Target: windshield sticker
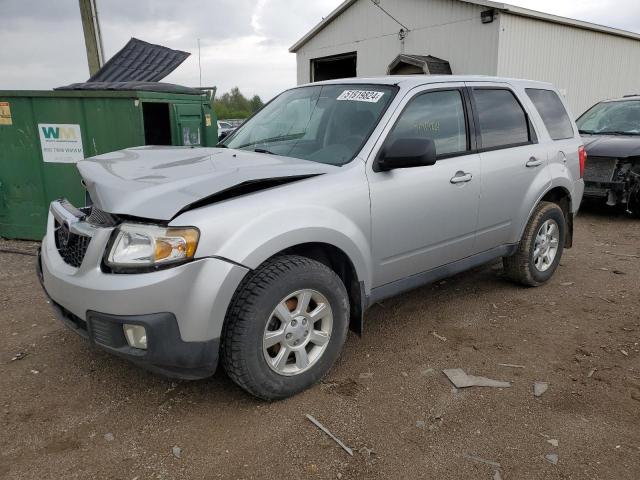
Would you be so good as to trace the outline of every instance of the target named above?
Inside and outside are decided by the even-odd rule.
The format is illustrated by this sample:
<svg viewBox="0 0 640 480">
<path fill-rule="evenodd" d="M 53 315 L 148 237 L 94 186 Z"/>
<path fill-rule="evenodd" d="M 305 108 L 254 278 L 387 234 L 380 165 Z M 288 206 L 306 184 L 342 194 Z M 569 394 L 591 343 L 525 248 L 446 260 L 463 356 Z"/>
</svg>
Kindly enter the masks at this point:
<svg viewBox="0 0 640 480">
<path fill-rule="evenodd" d="M 337 101 L 354 101 L 376 103 L 384 96 L 384 92 L 373 91 L 359 90 L 345 90 L 338 96 Z"/>
</svg>

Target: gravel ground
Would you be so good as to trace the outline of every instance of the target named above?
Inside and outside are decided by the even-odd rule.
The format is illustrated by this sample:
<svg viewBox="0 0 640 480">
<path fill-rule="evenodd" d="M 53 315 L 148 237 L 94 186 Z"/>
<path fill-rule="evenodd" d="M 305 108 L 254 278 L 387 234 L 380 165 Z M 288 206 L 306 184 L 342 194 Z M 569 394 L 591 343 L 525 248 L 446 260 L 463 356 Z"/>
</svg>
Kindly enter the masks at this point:
<svg viewBox="0 0 640 480">
<path fill-rule="evenodd" d="M 384 478 L 467 479 L 639 479 L 640 468 L 640 221 L 592 210 L 583 212 L 576 222 L 576 247 L 565 252 L 561 266 L 550 284 L 532 290 L 516 286 L 503 279 L 498 265 L 484 267 L 386 301 L 367 312 L 365 338 L 351 335 L 339 363 L 322 383 L 295 398 L 268 404 L 247 396 L 219 371 L 212 379 L 195 382 L 171 382 L 94 349 L 55 320 L 34 273 L 34 257 L 6 251 L 34 252 L 34 243 L 0 241 L 0 479 L 76 478 L 127 479 L 166 478 L 318 478 L 369 479 Z M 514 382 L 506 389 L 474 387 L 456 391 L 441 370 L 460 367 L 469 373 Z M 352 458 L 304 417 L 308 412 L 355 450 Z M 549 388 L 539 399 L 533 396 L 533 382 L 548 382 Z M 544 456 L 558 454 L 555 466 Z M 505 367 L 500 364 L 521 364 L 524 368 Z M 492 464 L 468 458 L 477 457 L 496 463 Z M 25 358 L 11 360 L 21 352 Z"/>
</svg>

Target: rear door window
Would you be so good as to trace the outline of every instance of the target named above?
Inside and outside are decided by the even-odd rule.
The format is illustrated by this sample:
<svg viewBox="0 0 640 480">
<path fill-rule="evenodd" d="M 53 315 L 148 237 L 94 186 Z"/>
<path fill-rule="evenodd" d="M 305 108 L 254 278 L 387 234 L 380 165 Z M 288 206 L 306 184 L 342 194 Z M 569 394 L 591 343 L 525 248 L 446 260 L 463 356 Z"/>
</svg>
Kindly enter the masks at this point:
<svg viewBox="0 0 640 480">
<path fill-rule="evenodd" d="M 549 133 L 550 137 L 554 140 L 568 139 L 574 137 L 574 131 L 570 119 L 562 102 L 555 91 L 540 89 L 526 89 L 527 94 L 536 108 L 542 119 Z"/>
<path fill-rule="evenodd" d="M 468 150 L 468 143 L 465 111 L 461 92 L 457 90 L 447 90 L 419 94 L 411 100 L 400 116 L 396 124 L 386 140 L 390 144 L 398 138 L 428 138 L 434 141 L 438 157 L 460 154 Z"/>
<path fill-rule="evenodd" d="M 505 148 L 527 144 L 531 142 L 531 134 L 527 116 L 525 112 L 513 93 L 509 89 L 489 88 L 477 88 L 473 91 L 479 124 L 480 134 L 483 150 Z"/>
</svg>

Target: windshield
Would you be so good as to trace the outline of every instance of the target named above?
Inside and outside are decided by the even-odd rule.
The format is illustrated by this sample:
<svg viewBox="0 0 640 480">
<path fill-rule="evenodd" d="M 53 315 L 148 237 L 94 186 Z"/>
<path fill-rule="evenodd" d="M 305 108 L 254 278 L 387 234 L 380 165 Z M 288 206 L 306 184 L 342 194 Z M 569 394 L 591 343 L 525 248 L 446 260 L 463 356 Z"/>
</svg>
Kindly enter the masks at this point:
<svg viewBox="0 0 640 480">
<path fill-rule="evenodd" d="M 355 84 L 331 84 L 297 88 L 284 92 L 267 105 L 221 144 L 229 148 L 249 150 L 298 158 L 333 165 L 342 165 L 351 161 L 362 147 L 397 91 L 397 87 L 385 85 Z"/>
<path fill-rule="evenodd" d="M 636 100 L 623 101 L 605 102 L 596 105 L 583 114 L 576 122 L 581 133 L 594 134 L 605 134 L 636 135 L 640 134 L 640 101 Z"/>
</svg>

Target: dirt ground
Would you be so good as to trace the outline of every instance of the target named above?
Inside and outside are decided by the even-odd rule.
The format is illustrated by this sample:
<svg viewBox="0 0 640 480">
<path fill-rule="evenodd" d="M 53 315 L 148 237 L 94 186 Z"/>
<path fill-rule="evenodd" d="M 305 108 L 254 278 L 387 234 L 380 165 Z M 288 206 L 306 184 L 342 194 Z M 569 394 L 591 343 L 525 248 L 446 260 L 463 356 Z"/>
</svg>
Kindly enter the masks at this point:
<svg viewBox="0 0 640 480">
<path fill-rule="evenodd" d="M 640 221 L 592 209 L 582 212 L 576 223 L 575 247 L 565 252 L 559 271 L 548 285 L 533 289 L 520 288 L 503 279 L 498 265 L 484 267 L 384 302 L 368 311 L 364 339 L 351 334 L 339 363 L 322 383 L 295 398 L 267 404 L 247 396 L 220 371 L 211 379 L 195 382 L 171 382 L 92 348 L 55 320 L 34 273 L 34 256 L 0 252 L 0 479 L 98 478 L 102 479 L 257 478 L 428 479 L 640 479 Z M 511 389 L 473 387 L 456 391 L 441 370 L 460 367 L 469 373 L 513 382 Z M 304 417 L 308 412 L 355 450 L 352 458 Z M 35 244 L 4 241 L 0 248 L 32 252 Z M 550 384 L 543 396 L 534 398 L 532 384 L 538 380 Z M 558 454 L 555 466 L 544 456 Z M 521 364 L 524 368 L 505 367 L 500 364 Z M 488 460 L 496 465 L 473 460 L 470 456 Z M 22 351 L 25 358 L 11 360 Z"/>
</svg>

